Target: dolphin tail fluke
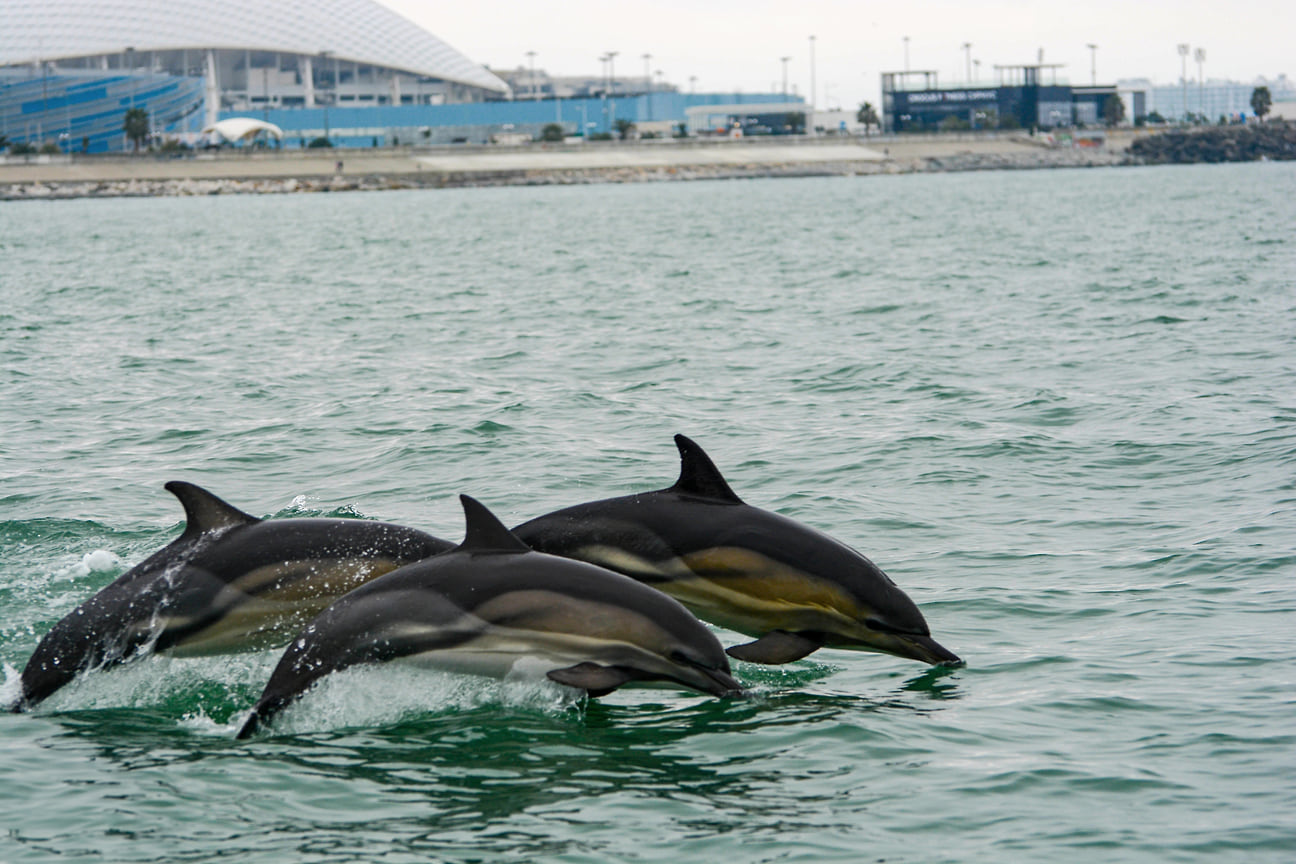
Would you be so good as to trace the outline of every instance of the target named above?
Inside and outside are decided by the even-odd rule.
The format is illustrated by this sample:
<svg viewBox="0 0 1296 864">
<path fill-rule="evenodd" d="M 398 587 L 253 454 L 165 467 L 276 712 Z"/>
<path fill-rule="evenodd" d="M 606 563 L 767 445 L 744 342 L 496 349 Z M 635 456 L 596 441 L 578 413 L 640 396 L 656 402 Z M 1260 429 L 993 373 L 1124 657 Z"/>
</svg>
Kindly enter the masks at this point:
<svg viewBox="0 0 1296 864">
<path fill-rule="evenodd" d="M 797 633 L 776 630 L 768 633 L 753 642 L 726 648 L 726 653 L 731 657 L 748 662 L 770 665 L 779 665 L 801 659 L 823 646 L 822 642 Z"/>
</svg>

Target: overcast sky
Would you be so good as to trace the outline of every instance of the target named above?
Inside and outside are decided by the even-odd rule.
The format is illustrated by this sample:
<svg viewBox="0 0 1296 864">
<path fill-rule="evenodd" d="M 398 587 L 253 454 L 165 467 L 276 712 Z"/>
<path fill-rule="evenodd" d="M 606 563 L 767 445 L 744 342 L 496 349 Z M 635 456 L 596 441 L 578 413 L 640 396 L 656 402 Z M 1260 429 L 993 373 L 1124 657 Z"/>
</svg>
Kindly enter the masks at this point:
<svg viewBox="0 0 1296 864">
<path fill-rule="evenodd" d="M 783 57 L 787 55 L 788 88 L 808 97 L 811 84 L 810 35 L 814 35 L 814 70 L 819 107 L 856 107 L 862 100 L 879 101 L 880 72 L 905 68 L 905 36 L 909 37 L 909 69 L 935 69 L 943 86 L 966 80 L 966 41 L 985 81 L 994 81 L 994 65 L 1034 64 L 1042 47 L 1045 63 L 1065 64 L 1058 74 L 1073 84 L 1090 82 L 1092 52 L 1095 56 L 1098 83 L 1114 83 L 1117 78 L 1147 77 L 1160 84 L 1180 80 L 1179 42 L 1205 49 L 1204 77 L 1245 81 L 1296 73 L 1296 0 L 1087 0 L 1073 3 L 1009 0 L 976 3 L 927 0 L 639 0 L 625 3 L 606 0 L 475 0 L 379 0 L 476 61 L 497 69 L 529 65 L 526 52 L 534 50 L 536 67 L 559 75 L 600 74 L 599 55 L 616 50 L 615 74 L 643 76 L 645 52 L 652 55 L 648 66 L 685 91 L 694 75 L 697 90 L 765 92 L 782 90 Z M 1187 77 L 1196 81 L 1197 67 L 1190 54 Z"/>
</svg>

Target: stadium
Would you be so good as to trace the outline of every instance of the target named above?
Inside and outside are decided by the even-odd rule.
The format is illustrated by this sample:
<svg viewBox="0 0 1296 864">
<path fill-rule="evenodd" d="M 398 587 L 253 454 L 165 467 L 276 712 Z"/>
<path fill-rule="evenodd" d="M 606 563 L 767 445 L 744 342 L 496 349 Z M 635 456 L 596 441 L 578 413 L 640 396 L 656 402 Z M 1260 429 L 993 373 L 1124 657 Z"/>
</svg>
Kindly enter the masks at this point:
<svg viewBox="0 0 1296 864">
<path fill-rule="evenodd" d="M 509 88 L 502 80 L 431 34 L 371 0 L 283 0 L 274 4 L 249 0 L 107 0 L 0 0 L 0 132 L 13 142 L 61 142 L 61 149 L 90 152 L 124 149 L 123 112 L 134 107 L 147 111 L 152 132 L 160 136 L 192 133 L 216 121 L 218 115 L 298 108 L 404 106 L 469 103 L 508 96 Z"/>
<path fill-rule="evenodd" d="M 131 149 L 124 125 L 125 112 L 139 108 L 148 115 L 147 142 L 179 141 L 197 143 L 200 131 L 223 119 L 251 117 L 283 131 L 277 147 L 305 147 L 323 142 L 342 147 L 479 143 L 537 137 L 545 126 L 557 123 L 566 135 L 611 134 L 623 120 L 664 135 L 697 115 L 697 106 L 722 107 L 718 128 L 757 127 L 771 114 L 806 109 L 801 99 L 774 94 L 684 93 L 651 78 L 592 79 L 583 86 L 538 86 L 534 71 L 517 100 L 507 81 L 406 19 L 370 0 L 33 0 L 0 0 L 0 134 L 12 145 L 69 153 L 99 153 Z"/>
</svg>

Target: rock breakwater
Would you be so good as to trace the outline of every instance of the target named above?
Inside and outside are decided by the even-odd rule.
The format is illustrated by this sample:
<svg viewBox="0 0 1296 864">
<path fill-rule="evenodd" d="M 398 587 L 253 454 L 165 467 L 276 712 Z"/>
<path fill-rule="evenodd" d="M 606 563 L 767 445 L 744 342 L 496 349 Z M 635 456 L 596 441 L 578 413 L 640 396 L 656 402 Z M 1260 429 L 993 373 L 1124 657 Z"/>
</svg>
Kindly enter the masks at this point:
<svg viewBox="0 0 1296 864">
<path fill-rule="evenodd" d="M 1296 124 L 1281 122 L 1231 126 L 1209 127 L 1191 130 L 1174 130 L 1137 139 L 1130 145 L 1129 152 L 1132 158 L 1144 164 L 1212 163 L 1269 160 L 1296 160 Z"/>
</svg>

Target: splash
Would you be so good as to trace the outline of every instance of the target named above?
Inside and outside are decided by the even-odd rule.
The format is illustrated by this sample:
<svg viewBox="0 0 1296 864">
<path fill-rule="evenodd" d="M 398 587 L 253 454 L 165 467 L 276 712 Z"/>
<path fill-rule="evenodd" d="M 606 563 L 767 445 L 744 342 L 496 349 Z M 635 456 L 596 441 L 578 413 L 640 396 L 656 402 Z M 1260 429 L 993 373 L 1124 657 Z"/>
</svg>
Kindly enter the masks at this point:
<svg viewBox="0 0 1296 864">
<path fill-rule="evenodd" d="M 542 673 L 549 667 L 522 659 L 503 680 L 420 668 L 412 664 L 391 663 L 380 666 L 357 666 L 329 675 L 273 722 L 275 734 L 307 734 L 349 727 L 387 727 L 421 715 L 458 713 L 488 706 L 496 706 L 554 716 L 579 709 L 587 701 L 583 692 L 548 681 Z"/>
</svg>

